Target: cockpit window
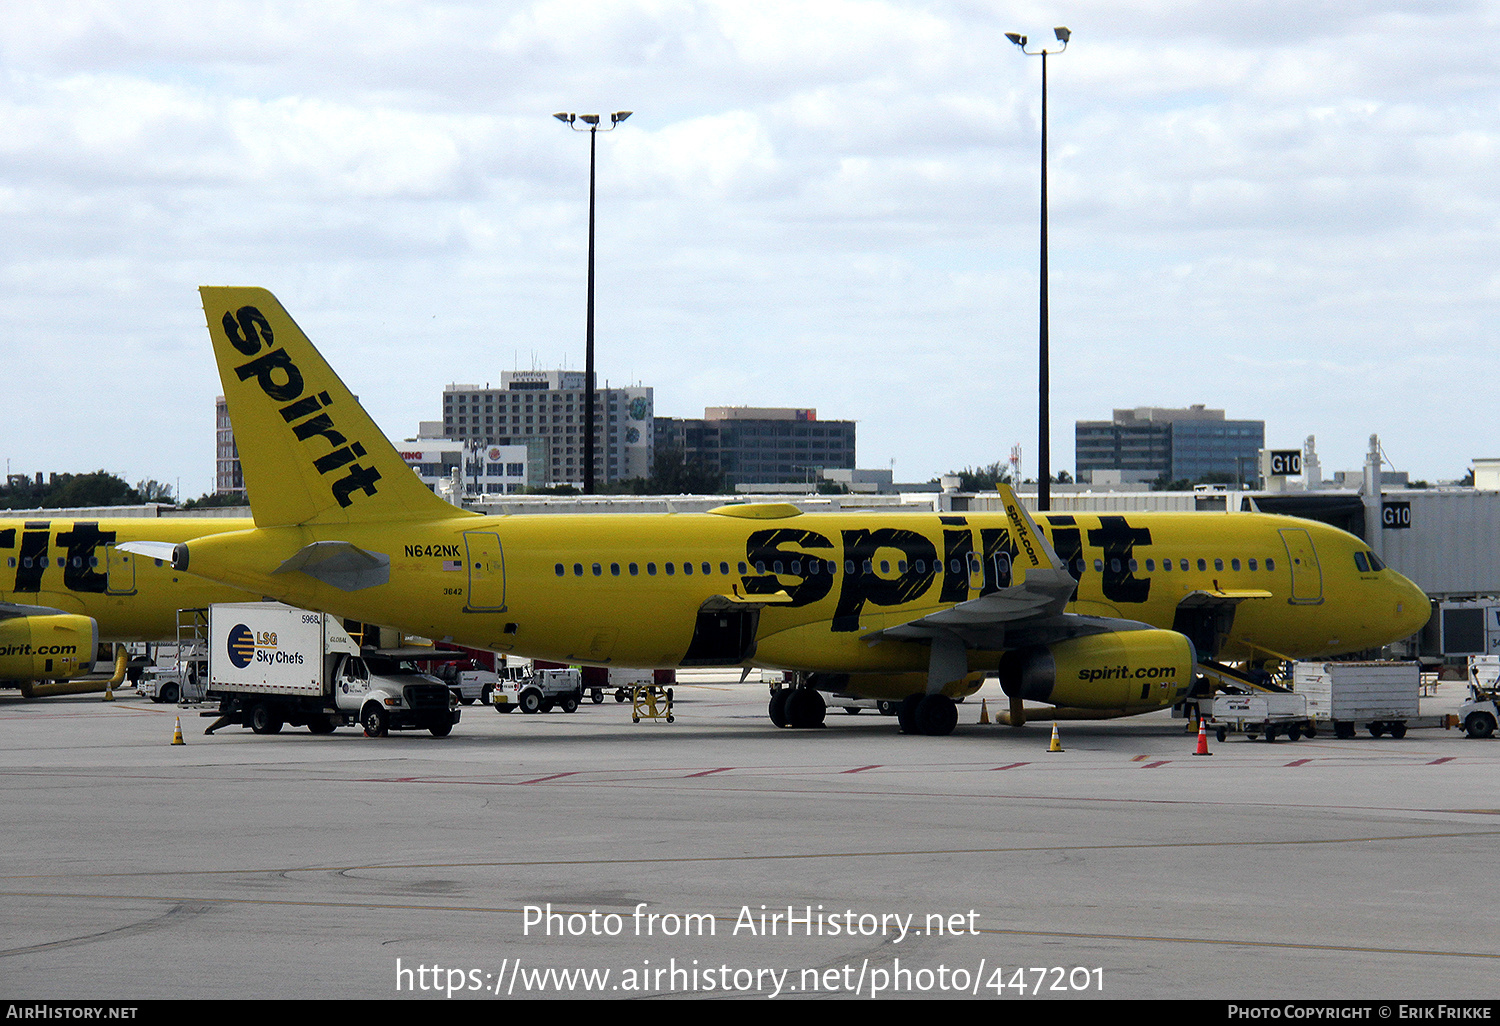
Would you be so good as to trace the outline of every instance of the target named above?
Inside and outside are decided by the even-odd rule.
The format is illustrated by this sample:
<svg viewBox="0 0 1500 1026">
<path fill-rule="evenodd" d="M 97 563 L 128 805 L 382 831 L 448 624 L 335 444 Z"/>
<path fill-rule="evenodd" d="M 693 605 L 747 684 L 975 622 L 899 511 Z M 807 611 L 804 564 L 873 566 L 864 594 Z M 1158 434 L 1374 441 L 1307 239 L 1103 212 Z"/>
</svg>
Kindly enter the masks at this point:
<svg viewBox="0 0 1500 1026">
<path fill-rule="evenodd" d="M 1353 555 L 1354 562 L 1359 572 L 1364 573 L 1369 572 L 1370 568 L 1364 552 L 1356 551 Z"/>
<path fill-rule="evenodd" d="M 1373 571 L 1379 571 L 1386 568 L 1386 564 L 1377 556 L 1371 551 L 1368 555 L 1368 559 Z"/>
</svg>

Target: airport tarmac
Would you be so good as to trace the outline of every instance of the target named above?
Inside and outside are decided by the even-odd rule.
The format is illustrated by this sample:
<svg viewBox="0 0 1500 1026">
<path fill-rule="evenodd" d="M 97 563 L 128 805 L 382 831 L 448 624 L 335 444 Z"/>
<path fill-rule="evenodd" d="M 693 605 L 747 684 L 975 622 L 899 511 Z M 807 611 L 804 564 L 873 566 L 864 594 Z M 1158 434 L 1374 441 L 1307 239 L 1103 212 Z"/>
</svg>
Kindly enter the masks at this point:
<svg viewBox="0 0 1500 1026">
<path fill-rule="evenodd" d="M 631 722 L 629 705 L 586 703 L 576 714 L 506 715 L 471 705 L 448 739 L 417 732 L 370 740 L 349 727 L 322 738 L 298 729 L 264 737 L 233 727 L 206 738 L 206 719 L 133 697 L 72 696 L 26 702 L 0 691 L 0 812 L 4 857 L 0 883 L 0 996 L 11 999 L 586 997 L 885 997 L 1493 1000 L 1500 996 L 1500 923 L 1492 874 L 1500 831 L 1500 745 L 1433 728 L 1390 739 L 1211 742 L 1212 757 L 1197 757 L 1184 722 L 1161 716 L 1060 724 L 1063 753 L 1047 752 L 1051 726 L 979 726 L 980 700 L 970 698 L 953 737 L 902 737 L 891 718 L 831 710 L 824 730 L 776 730 L 766 718 L 766 687 L 723 675 L 691 674 L 676 689 L 676 722 Z M 180 714 L 186 744 L 170 744 Z"/>
</svg>

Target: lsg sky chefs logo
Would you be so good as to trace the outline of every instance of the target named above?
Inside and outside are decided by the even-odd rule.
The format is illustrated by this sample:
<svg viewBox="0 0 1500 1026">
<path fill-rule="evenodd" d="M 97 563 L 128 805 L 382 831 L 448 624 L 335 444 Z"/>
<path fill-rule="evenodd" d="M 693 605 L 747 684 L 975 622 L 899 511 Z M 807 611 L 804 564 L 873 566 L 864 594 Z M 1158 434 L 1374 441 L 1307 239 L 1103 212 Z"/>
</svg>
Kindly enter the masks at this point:
<svg viewBox="0 0 1500 1026">
<path fill-rule="evenodd" d="M 229 633 L 227 643 L 227 653 L 233 665 L 238 668 L 245 669 L 254 659 L 256 647 L 252 631 L 245 624 L 238 624 Z"/>
<path fill-rule="evenodd" d="M 331 450 L 312 461 L 319 474 L 326 475 L 347 466 L 343 475 L 331 481 L 331 492 L 341 507 L 349 507 L 356 489 L 372 497 L 377 492 L 376 483 L 382 478 L 377 469 L 364 467 L 354 460 L 367 454 L 359 441 L 350 442 L 336 429 L 331 415 L 323 410 L 334 402 L 328 392 L 305 396 L 304 376 L 284 349 L 275 348 L 274 334 L 267 318 L 254 306 L 246 306 L 233 313 L 225 312 L 222 322 L 225 337 L 241 354 L 257 357 L 233 369 L 241 382 L 254 378 L 261 389 L 273 401 L 286 404 L 278 410 L 299 441 L 305 442 L 318 435 L 323 438 Z"/>
<path fill-rule="evenodd" d="M 254 632 L 246 624 L 237 624 L 228 634 L 226 646 L 228 656 L 235 667 L 244 669 L 254 662 L 271 665 L 300 665 L 305 661 L 301 652 L 284 652 L 278 648 L 276 632 Z"/>
</svg>

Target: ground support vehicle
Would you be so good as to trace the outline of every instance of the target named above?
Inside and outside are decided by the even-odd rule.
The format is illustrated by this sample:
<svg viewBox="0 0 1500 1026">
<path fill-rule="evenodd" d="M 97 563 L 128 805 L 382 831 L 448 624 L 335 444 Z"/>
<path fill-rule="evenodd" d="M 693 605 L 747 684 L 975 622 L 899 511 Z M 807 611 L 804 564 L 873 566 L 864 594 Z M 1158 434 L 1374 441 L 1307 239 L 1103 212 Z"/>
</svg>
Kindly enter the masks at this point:
<svg viewBox="0 0 1500 1026">
<path fill-rule="evenodd" d="M 177 610 L 177 642 L 156 645 L 155 660 L 143 666 L 136 687 L 137 693 L 156 703 L 173 704 L 189 704 L 205 700 L 208 680 L 207 656 L 208 644 L 206 608 Z"/>
<path fill-rule="evenodd" d="M 1210 714 L 1204 719 L 1207 729 L 1214 731 L 1219 742 L 1224 742 L 1230 734 L 1243 734 L 1249 741 L 1263 735 L 1267 742 L 1274 742 L 1279 735 L 1295 742 L 1305 735 L 1311 737 L 1314 731 L 1308 717 L 1307 702 L 1302 695 L 1264 692 L 1247 694 L 1221 694 L 1213 697 Z"/>
<path fill-rule="evenodd" d="M 525 713 L 546 712 L 557 706 L 567 713 L 575 712 L 582 700 L 582 675 L 578 669 L 536 669 L 529 667 L 507 667 L 500 675 L 492 695 L 492 702 L 498 712 L 506 713 L 518 708 Z"/>
<path fill-rule="evenodd" d="M 472 705 L 477 701 L 489 705 L 500 676 L 493 670 L 469 667 L 456 663 L 445 663 L 434 669 L 433 674 L 447 684 L 457 701 L 464 705 Z"/>
<path fill-rule="evenodd" d="M 219 700 L 218 718 L 205 733 L 235 723 L 261 734 L 274 734 L 285 725 L 306 726 L 312 733 L 327 734 L 341 726 L 358 723 L 370 737 L 384 736 L 391 730 L 426 729 L 436 736 L 446 736 L 461 717 L 447 686 L 436 678 L 417 672 L 414 666 L 372 650 L 364 654 L 334 617 L 275 603 L 239 603 L 208 607 L 208 697 Z"/>
<path fill-rule="evenodd" d="M 1469 738 L 1491 738 L 1496 734 L 1497 726 L 1500 722 L 1500 656 L 1470 656 L 1468 698 L 1459 709 L 1458 719 Z"/>
<path fill-rule="evenodd" d="M 1361 662 L 1297 662 L 1293 668 L 1293 691 L 1306 698 L 1308 717 L 1314 730 L 1329 729 L 1340 739 L 1352 739 L 1358 729 L 1365 728 L 1372 737 L 1389 736 L 1400 739 L 1411 727 L 1447 725 L 1443 716 L 1419 716 L 1420 666 L 1417 662 L 1366 661 Z"/>
<path fill-rule="evenodd" d="M 616 703 L 622 703 L 630 699 L 636 688 L 650 686 L 657 683 L 656 671 L 649 669 L 614 667 L 583 667 L 583 688 L 595 704 L 602 703 L 608 691 L 613 690 Z"/>
</svg>

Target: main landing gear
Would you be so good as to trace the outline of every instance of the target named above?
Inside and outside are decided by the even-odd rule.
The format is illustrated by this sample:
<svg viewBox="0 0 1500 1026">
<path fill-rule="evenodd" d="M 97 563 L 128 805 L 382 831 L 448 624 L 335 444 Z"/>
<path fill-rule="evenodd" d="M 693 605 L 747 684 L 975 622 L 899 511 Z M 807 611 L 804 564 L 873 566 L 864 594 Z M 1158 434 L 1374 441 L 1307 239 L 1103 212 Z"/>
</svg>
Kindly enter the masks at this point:
<svg viewBox="0 0 1500 1026">
<path fill-rule="evenodd" d="M 945 736 L 952 733 L 957 724 L 958 716 L 956 705 L 947 695 L 939 694 L 908 695 L 898 707 L 897 716 L 901 732 L 905 734 L 919 734 L 933 736 Z"/>
<path fill-rule="evenodd" d="M 818 690 L 806 687 L 783 687 L 772 694 L 769 706 L 769 717 L 777 727 L 805 728 L 823 728 L 826 715 L 826 704 Z"/>
<path fill-rule="evenodd" d="M 944 694 L 918 694 L 909 696 L 895 706 L 901 733 L 935 736 L 945 736 L 952 733 L 958 721 L 956 703 Z M 812 687 L 794 686 L 781 688 L 771 694 L 768 713 L 774 725 L 785 728 L 819 728 L 824 727 L 827 707 L 820 693 Z"/>
</svg>

